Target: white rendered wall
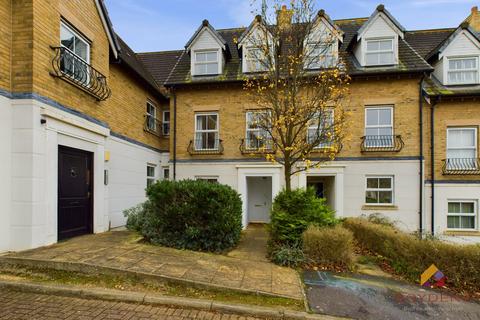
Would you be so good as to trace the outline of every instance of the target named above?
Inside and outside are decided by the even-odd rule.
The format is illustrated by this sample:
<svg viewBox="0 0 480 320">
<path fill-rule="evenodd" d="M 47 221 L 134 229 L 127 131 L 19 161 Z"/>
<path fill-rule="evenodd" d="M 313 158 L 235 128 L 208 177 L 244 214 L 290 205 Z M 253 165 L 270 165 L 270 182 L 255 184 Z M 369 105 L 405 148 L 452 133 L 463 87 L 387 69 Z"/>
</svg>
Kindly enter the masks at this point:
<svg viewBox="0 0 480 320">
<path fill-rule="evenodd" d="M 307 176 L 330 176 L 335 177 L 335 209 L 339 217 L 354 217 L 376 213 L 380 213 L 396 222 L 399 227 L 407 231 L 417 231 L 419 224 L 419 161 L 413 160 L 397 161 L 338 161 L 325 165 L 318 169 L 314 169 L 295 175 L 292 179 L 292 188 L 306 187 Z M 242 195 L 242 201 L 246 201 L 244 193 L 243 176 L 277 176 L 278 185 L 276 193 L 284 187 L 283 169 L 270 166 L 261 163 L 257 164 L 236 162 L 201 163 L 193 162 L 177 164 L 177 180 L 188 179 L 193 179 L 197 176 L 217 176 L 220 183 L 230 185 Z M 394 205 L 389 208 L 379 208 L 372 210 L 365 210 L 365 187 L 367 175 L 393 175 L 395 187 L 394 192 Z M 244 202 L 244 212 L 246 207 Z"/>
<path fill-rule="evenodd" d="M 146 200 L 146 196 L 145 192 L 147 180 L 147 164 L 155 165 L 155 171 L 156 179 L 162 179 L 162 168 L 168 165 L 168 153 L 161 154 L 157 152 L 114 137 L 110 137 L 107 142 L 107 151 L 110 152 L 110 160 L 106 165 L 109 173 L 108 194 L 109 220 L 112 228 L 124 226 L 126 222 L 123 211 L 139 204 Z"/>
<path fill-rule="evenodd" d="M 463 243 L 480 243 L 480 237 L 478 233 L 479 227 L 478 205 L 480 204 L 480 184 L 465 184 L 463 183 L 455 184 L 435 183 L 435 234 L 443 239 L 454 242 Z M 471 236 L 464 234 L 460 236 L 445 235 L 447 228 L 448 200 L 454 201 L 457 200 L 473 200 L 477 202 L 477 229 Z M 427 183 L 425 186 L 426 222 L 426 230 L 431 231 L 431 184 Z"/>
<path fill-rule="evenodd" d="M 12 193 L 11 190 L 11 154 L 12 132 L 11 123 L 12 125 L 12 110 L 10 100 L 0 96 L 0 157 L 1 161 L 0 172 L 0 253 L 9 250 L 10 238 L 10 220 Z"/>
</svg>

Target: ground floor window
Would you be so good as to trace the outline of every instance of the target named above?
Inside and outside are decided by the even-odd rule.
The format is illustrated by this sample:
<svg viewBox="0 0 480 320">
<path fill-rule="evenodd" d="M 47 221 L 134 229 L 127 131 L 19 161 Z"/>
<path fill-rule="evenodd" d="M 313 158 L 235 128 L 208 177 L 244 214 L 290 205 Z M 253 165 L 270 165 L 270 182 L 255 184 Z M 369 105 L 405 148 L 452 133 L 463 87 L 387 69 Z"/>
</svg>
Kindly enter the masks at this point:
<svg viewBox="0 0 480 320">
<path fill-rule="evenodd" d="M 367 176 L 366 181 L 366 204 L 371 205 L 392 205 L 394 200 L 394 180 L 393 176 Z"/>
<path fill-rule="evenodd" d="M 163 179 L 165 180 L 169 180 L 170 178 L 170 170 L 167 166 L 166 168 L 163 168 Z"/>
<path fill-rule="evenodd" d="M 197 176 L 196 175 L 195 180 L 201 181 L 205 181 L 213 183 L 218 183 L 218 177 L 216 176 Z"/>
<path fill-rule="evenodd" d="M 476 201 L 448 201 L 447 229 L 468 230 L 475 230 L 477 227 L 477 205 Z"/>
<path fill-rule="evenodd" d="M 154 165 L 147 165 L 147 187 L 149 187 L 153 184 L 155 183 L 155 169 L 156 169 Z"/>
</svg>

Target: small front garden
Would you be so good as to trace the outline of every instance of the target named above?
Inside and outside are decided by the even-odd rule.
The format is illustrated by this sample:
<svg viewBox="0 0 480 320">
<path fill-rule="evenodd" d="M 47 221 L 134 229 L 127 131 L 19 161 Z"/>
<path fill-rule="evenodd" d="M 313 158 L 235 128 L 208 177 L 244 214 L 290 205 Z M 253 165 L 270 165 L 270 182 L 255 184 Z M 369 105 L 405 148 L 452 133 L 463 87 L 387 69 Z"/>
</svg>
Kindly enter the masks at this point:
<svg viewBox="0 0 480 320">
<path fill-rule="evenodd" d="M 181 249 L 210 252 L 221 252 L 235 247 L 240 239 L 242 228 L 242 204 L 239 194 L 228 186 L 204 181 L 185 180 L 181 181 L 162 181 L 152 185 L 147 190 L 148 201 L 141 205 L 125 212 L 127 219 L 127 228 L 139 232 L 147 242 L 154 244 Z"/>
</svg>

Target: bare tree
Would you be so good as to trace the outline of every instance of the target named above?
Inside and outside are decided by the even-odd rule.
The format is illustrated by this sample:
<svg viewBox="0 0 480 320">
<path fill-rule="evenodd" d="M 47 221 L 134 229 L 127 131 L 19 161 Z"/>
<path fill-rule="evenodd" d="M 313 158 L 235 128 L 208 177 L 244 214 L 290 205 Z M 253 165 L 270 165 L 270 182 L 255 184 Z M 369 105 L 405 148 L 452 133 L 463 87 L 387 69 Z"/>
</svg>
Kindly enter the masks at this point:
<svg viewBox="0 0 480 320">
<path fill-rule="evenodd" d="M 340 151 L 345 135 L 346 116 L 343 105 L 348 89 L 349 79 L 338 53 L 338 49 L 342 34 L 323 11 L 315 11 L 313 0 L 290 0 L 290 7 L 281 6 L 279 0 L 263 0 L 261 12 L 256 18 L 244 37 L 240 39 L 250 73 L 246 76 L 244 88 L 258 109 L 250 125 L 256 128 L 255 134 L 247 139 L 247 147 L 265 150 L 266 160 L 284 165 L 286 190 L 291 190 L 291 180 L 293 174 L 319 166 L 326 161 L 332 161 Z"/>
</svg>

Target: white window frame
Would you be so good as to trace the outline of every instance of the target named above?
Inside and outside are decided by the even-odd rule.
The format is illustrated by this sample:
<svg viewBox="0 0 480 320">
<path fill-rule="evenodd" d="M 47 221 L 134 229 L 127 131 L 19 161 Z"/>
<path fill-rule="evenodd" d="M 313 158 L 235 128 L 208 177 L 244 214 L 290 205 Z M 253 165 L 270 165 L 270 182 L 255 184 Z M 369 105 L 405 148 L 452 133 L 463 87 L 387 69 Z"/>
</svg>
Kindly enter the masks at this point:
<svg viewBox="0 0 480 320">
<path fill-rule="evenodd" d="M 156 182 L 156 165 L 148 163 L 147 164 L 147 174 L 146 172 L 147 187 L 148 187 Z M 151 175 L 149 175 L 149 168 L 153 168 L 153 176 Z"/>
<path fill-rule="evenodd" d="M 167 136 L 170 135 L 170 110 L 165 110 L 163 111 L 162 112 L 162 131 L 163 135 Z M 166 117 L 165 116 L 167 112 L 169 115 L 169 121 L 165 121 Z"/>
<path fill-rule="evenodd" d="M 365 109 L 365 116 L 364 121 L 365 127 L 364 132 L 366 139 L 366 143 L 365 147 L 368 148 L 390 148 L 394 146 L 395 129 L 394 126 L 394 106 L 392 105 L 385 105 L 383 106 L 366 106 Z M 368 141 L 367 129 L 373 129 L 371 128 L 376 129 L 387 128 L 391 128 L 392 130 L 392 135 L 391 144 L 369 146 L 367 141 Z M 368 125 L 368 110 L 384 110 L 389 108 L 391 117 L 390 118 L 390 125 Z M 373 135 L 377 137 L 381 137 L 383 135 Z"/>
<path fill-rule="evenodd" d="M 268 71 L 268 66 L 267 66 L 263 64 L 262 63 L 260 58 L 262 58 L 266 59 L 265 54 L 261 48 L 256 47 L 252 46 L 247 46 L 249 47 L 244 47 L 245 52 L 244 57 L 246 65 L 244 73 L 245 72 L 249 72 L 253 73 L 258 72 L 263 72 Z M 252 50 L 256 50 L 260 51 L 260 57 L 258 57 L 253 58 L 250 53 Z"/>
<path fill-rule="evenodd" d="M 220 71 L 221 66 L 220 57 L 221 52 L 217 49 L 204 49 L 200 50 L 197 50 L 193 51 L 193 66 L 192 70 L 194 76 L 202 76 L 217 75 L 221 73 Z M 199 65 L 203 65 L 212 64 L 214 63 L 218 64 L 217 65 L 217 69 L 215 73 L 197 73 L 197 68 L 195 68 Z M 197 61 L 197 54 L 202 54 L 205 53 L 215 53 L 216 55 L 216 61 Z"/>
<path fill-rule="evenodd" d="M 447 202 L 447 221 L 446 226 L 447 230 L 452 231 L 477 231 L 479 226 L 478 221 L 478 201 L 476 200 L 465 199 L 461 200 L 457 199 L 449 199 Z M 475 219 L 475 227 L 473 228 L 449 228 L 448 225 L 448 217 L 451 217 L 449 216 L 462 217 L 472 217 L 472 215 Z M 474 205 L 474 213 L 450 213 L 449 210 L 449 204 L 452 203 L 473 203 Z"/>
<path fill-rule="evenodd" d="M 170 180 L 170 168 L 168 167 L 163 167 L 162 170 L 162 178 L 165 180 Z M 168 175 L 165 174 L 165 172 L 168 172 Z"/>
<path fill-rule="evenodd" d="M 83 85 L 89 85 L 90 81 L 90 74 L 89 69 L 90 71 L 91 49 L 91 43 L 77 31 L 73 28 L 68 25 L 65 21 L 60 21 L 60 46 L 88 65 L 88 71 L 86 79 L 79 79 L 75 77 L 75 64 L 73 64 L 71 72 L 67 72 L 66 70 L 61 70 L 65 75 L 77 81 L 82 80 Z M 68 32 L 72 33 L 75 38 L 81 41 L 86 45 L 87 49 L 86 51 L 87 55 L 86 59 L 80 56 L 75 53 L 75 47 L 73 51 L 67 47 L 62 44 L 61 38 L 62 28 L 66 29 Z M 75 46 L 75 40 L 73 45 Z"/>
<path fill-rule="evenodd" d="M 195 113 L 194 117 L 195 127 L 194 142 L 194 146 L 195 150 L 200 151 L 215 151 L 219 149 L 219 144 L 218 142 L 220 138 L 220 132 L 219 128 L 220 122 L 219 113 L 217 112 L 202 112 L 198 113 Z M 197 137 L 199 133 L 216 133 L 216 137 L 215 144 L 214 148 L 197 148 Z M 210 116 L 214 114 L 217 118 L 216 125 L 216 130 L 210 129 L 205 129 L 205 130 L 197 128 L 197 117 L 202 116 Z"/>
<path fill-rule="evenodd" d="M 365 178 L 365 192 L 364 197 L 365 197 L 364 201 L 366 206 L 393 206 L 395 203 L 395 177 L 392 175 L 367 175 Z M 391 203 L 369 203 L 366 201 L 367 197 L 367 192 L 391 192 L 392 196 L 391 197 L 392 200 Z M 391 181 L 391 188 L 368 188 L 368 179 L 390 179 Z"/>
<path fill-rule="evenodd" d="M 307 143 L 310 143 L 310 131 L 313 130 L 316 132 L 319 127 L 317 124 L 311 125 L 313 124 L 309 124 L 309 125 L 307 128 Z M 331 113 L 330 120 L 331 118 L 332 126 L 335 122 L 335 114 L 333 106 L 332 108 L 328 108 L 324 111 Z M 327 148 L 331 146 L 331 143 L 320 143 L 317 147 L 316 145 L 314 149 L 323 149 Z"/>
<path fill-rule="evenodd" d="M 338 54 L 336 49 L 335 49 L 338 44 L 338 40 L 334 41 L 334 42 L 327 45 L 321 43 L 315 42 L 308 42 L 305 47 L 305 49 L 307 52 L 307 56 L 306 58 L 310 58 L 310 62 L 306 59 L 304 63 L 305 64 L 304 68 L 308 70 L 326 69 L 334 67 L 338 60 Z M 320 54 L 314 59 L 312 55 L 311 50 L 315 50 L 317 49 L 321 49 Z M 326 63 L 330 61 L 330 58 L 332 63 Z"/>
<path fill-rule="evenodd" d="M 157 128 L 156 124 L 157 118 L 156 119 L 157 112 L 157 108 L 155 104 L 149 100 L 147 100 L 146 105 L 146 111 L 147 125 L 147 129 L 153 132 L 157 132 Z M 153 114 L 151 113 L 149 113 L 149 107 L 150 105 L 153 109 Z M 152 127 L 153 124 L 153 129 Z"/>
<path fill-rule="evenodd" d="M 195 180 L 198 181 L 206 181 L 212 183 L 219 183 L 219 176 L 195 176 Z"/>
<path fill-rule="evenodd" d="M 448 158 L 449 150 L 474 150 L 475 154 L 473 159 L 477 159 L 478 157 L 478 131 L 476 127 L 448 127 L 447 130 L 447 146 L 446 155 L 447 163 L 449 159 L 456 159 L 454 158 Z M 451 130 L 452 131 L 461 131 L 465 130 L 474 131 L 474 146 L 472 147 L 455 147 L 451 146 L 451 143 L 449 138 Z M 461 168 L 463 170 L 474 170 L 478 169 L 476 166 L 475 167 L 471 167 Z M 472 160 L 474 161 L 472 162 L 476 164 L 476 160 Z M 448 162 L 447 165 L 447 169 L 449 169 L 448 166 Z"/>
<path fill-rule="evenodd" d="M 269 111 L 264 111 L 258 110 L 260 111 L 247 111 L 245 115 L 246 119 L 245 144 L 245 149 L 248 150 L 259 150 L 255 148 L 249 148 L 249 142 L 248 144 L 249 138 L 249 132 L 257 132 L 260 134 L 263 130 L 264 136 L 267 140 L 269 135 L 267 131 L 261 128 L 254 128 L 256 129 L 249 128 L 249 115 L 253 114 L 264 113 L 268 112 Z M 266 148 L 272 148 L 271 144 L 269 147 L 266 143 Z"/>
<path fill-rule="evenodd" d="M 365 51 L 364 56 L 365 66 L 384 66 L 395 65 L 397 60 L 396 45 L 395 38 L 393 37 L 383 37 L 379 38 L 369 38 L 365 39 L 365 43 L 364 48 Z M 384 53 L 392 53 L 393 60 L 392 63 L 383 64 L 381 63 L 369 64 L 368 61 L 367 56 L 370 54 L 381 54 Z M 382 41 L 391 41 L 392 45 L 392 49 L 390 50 L 380 50 L 368 51 L 368 42 L 379 42 Z"/>
<path fill-rule="evenodd" d="M 445 73 L 444 75 L 445 79 L 445 83 L 448 85 L 468 85 L 479 84 L 480 82 L 480 68 L 479 63 L 480 61 L 479 56 L 472 55 L 470 56 L 450 56 L 445 58 L 445 67 L 444 65 Z M 450 73 L 454 73 L 469 72 L 471 71 L 475 71 L 477 75 L 475 81 L 473 82 L 451 82 L 449 77 Z M 474 69 L 454 70 L 450 70 L 450 61 L 455 60 L 466 60 L 468 59 L 475 59 L 476 63 L 476 68 Z"/>
</svg>

